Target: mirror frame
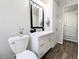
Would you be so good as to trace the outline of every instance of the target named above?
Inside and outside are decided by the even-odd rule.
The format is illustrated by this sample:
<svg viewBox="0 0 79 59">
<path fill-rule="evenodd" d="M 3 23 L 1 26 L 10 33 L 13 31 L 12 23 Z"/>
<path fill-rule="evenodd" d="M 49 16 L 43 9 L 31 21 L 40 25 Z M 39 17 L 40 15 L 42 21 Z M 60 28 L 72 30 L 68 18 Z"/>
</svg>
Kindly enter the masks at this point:
<svg viewBox="0 0 79 59">
<path fill-rule="evenodd" d="M 32 4 L 30 2 L 30 10 L 31 22 L 30 20 L 31 24 L 31 28 L 34 29 L 40 29 L 44 30 L 44 11 L 43 7 L 36 3 L 37 2 L 32 1 L 30 1 L 34 3 L 43 9 L 42 18 L 42 22 L 43 20 L 42 25 L 43 26 L 38 27 L 40 26 L 35 27 L 33 26 L 33 22 L 32 11 Z"/>
</svg>

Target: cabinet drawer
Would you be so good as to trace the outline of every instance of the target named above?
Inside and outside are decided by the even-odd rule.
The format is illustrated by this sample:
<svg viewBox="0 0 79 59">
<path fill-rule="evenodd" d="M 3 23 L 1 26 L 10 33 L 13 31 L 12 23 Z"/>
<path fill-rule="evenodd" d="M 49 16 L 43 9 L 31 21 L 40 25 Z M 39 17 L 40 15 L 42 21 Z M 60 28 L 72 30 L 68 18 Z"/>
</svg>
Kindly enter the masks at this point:
<svg viewBox="0 0 79 59">
<path fill-rule="evenodd" d="M 45 37 L 43 37 L 37 40 L 40 42 L 44 42 L 49 39 L 49 36 Z"/>
<path fill-rule="evenodd" d="M 41 47 L 47 44 L 50 44 L 50 38 L 45 38 L 47 39 L 41 39 L 38 44 L 39 46 L 40 47 Z"/>
<path fill-rule="evenodd" d="M 41 41 L 44 40 L 44 42 L 47 38 L 48 40 L 48 36 L 44 36 L 46 37 L 42 37 L 37 40 Z"/>
</svg>

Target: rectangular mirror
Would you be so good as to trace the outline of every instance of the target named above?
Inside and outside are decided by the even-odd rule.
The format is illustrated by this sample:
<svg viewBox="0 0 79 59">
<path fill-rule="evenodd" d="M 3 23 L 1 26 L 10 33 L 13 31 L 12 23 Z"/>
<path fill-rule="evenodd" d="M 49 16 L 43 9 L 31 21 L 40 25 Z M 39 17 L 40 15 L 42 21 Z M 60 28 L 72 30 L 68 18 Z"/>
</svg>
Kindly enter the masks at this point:
<svg viewBox="0 0 79 59">
<path fill-rule="evenodd" d="M 30 2 L 31 10 L 31 28 L 40 28 L 44 29 L 44 12 L 43 7 L 42 7 L 38 4 L 33 1 Z"/>
</svg>

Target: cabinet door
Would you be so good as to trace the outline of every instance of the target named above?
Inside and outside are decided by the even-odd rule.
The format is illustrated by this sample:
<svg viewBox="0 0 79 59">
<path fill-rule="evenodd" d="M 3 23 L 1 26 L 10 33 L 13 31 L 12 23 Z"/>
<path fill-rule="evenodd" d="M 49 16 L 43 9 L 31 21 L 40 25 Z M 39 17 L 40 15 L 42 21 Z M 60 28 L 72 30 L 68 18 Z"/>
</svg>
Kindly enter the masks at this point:
<svg viewBox="0 0 79 59">
<path fill-rule="evenodd" d="M 46 37 L 45 39 L 45 37 L 43 38 L 39 41 L 39 53 L 41 57 L 48 51 L 51 47 L 49 40 L 50 39 Z"/>
</svg>

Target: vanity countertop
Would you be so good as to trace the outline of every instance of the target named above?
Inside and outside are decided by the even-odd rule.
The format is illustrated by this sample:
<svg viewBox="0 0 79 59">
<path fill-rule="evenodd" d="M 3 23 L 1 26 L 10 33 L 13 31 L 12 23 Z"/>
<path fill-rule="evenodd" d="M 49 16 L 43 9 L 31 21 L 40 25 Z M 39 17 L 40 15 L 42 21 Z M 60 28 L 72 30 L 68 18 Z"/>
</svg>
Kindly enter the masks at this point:
<svg viewBox="0 0 79 59">
<path fill-rule="evenodd" d="M 40 31 L 42 32 L 38 32 L 30 33 L 31 36 L 41 37 L 44 36 L 51 34 L 54 34 L 54 32 L 46 31 Z"/>
</svg>

